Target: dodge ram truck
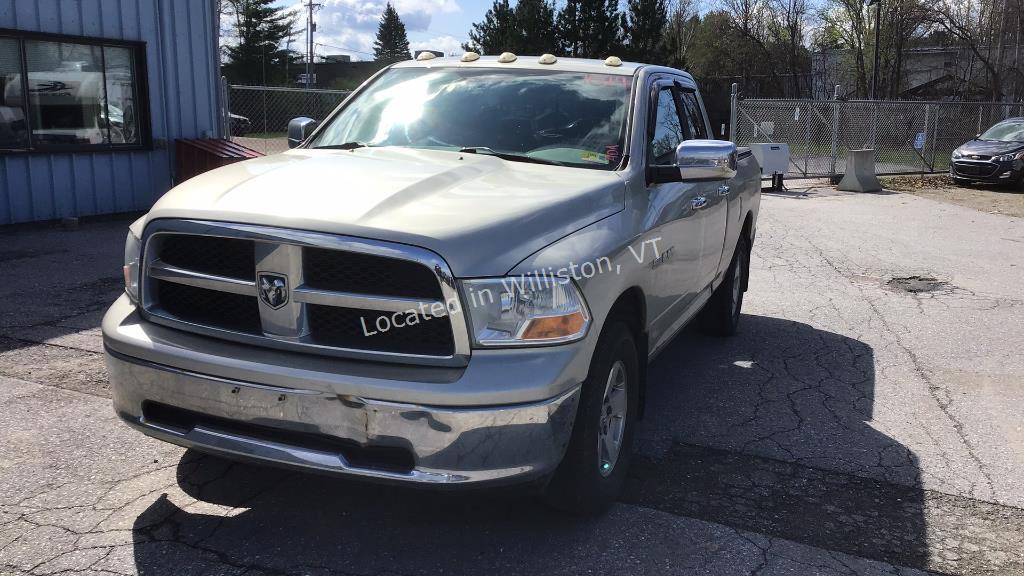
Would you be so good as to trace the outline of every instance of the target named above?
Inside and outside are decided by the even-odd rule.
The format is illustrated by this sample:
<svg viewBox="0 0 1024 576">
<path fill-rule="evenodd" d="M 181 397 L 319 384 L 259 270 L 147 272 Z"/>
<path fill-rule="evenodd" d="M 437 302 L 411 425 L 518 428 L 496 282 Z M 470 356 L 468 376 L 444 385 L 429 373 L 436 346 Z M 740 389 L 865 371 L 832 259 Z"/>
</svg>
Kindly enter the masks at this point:
<svg viewBox="0 0 1024 576">
<path fill-rule="evenodd" d="M 463 57 L 417 59 L 392 65 L 368 80 L 321 122 L 298 117 L 288 124 L 289 151 L 219 168 L 180 183 L 129 228 L 125 250 L 125 292 L 106 313 L 102 326 L 115 412 L 128 424 L 151 437 L 220 456 L 378 481 L 437 486 L 472 486 L 520 482 L 533 485 L 551 505 L 576 513 L 598 513 L 615 500 L 623 485 L 645 396 L 646 366 L 691 319 L 711 334 L 732 335 L 739 324 L 760 200 L 760 170 L 750 152 L 715 139 L 695 79 L 680 70 L 621 61 L 465 53 Z"/>
</svg>

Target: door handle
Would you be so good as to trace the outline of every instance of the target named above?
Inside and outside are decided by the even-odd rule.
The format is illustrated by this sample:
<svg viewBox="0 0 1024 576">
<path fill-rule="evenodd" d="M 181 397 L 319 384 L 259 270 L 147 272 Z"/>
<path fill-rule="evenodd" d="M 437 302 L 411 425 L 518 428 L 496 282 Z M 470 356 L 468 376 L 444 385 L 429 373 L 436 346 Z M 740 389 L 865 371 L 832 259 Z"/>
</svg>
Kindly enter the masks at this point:
<svg viewBox="0 0 1024 576">
<path fill-rule="evenodd" d="M 704 196 L 699 196 L 691 199 L 691 205 L 693 209 L 701 209 L 707 205 L 707 200 Z"/>
<path fill-rule="evenodd" d="M 730 186 L 724 184 L 719 186 L 718 191 L 718 195 L 721 196 L 728 196 L 730 193 Z"/>
</svg>

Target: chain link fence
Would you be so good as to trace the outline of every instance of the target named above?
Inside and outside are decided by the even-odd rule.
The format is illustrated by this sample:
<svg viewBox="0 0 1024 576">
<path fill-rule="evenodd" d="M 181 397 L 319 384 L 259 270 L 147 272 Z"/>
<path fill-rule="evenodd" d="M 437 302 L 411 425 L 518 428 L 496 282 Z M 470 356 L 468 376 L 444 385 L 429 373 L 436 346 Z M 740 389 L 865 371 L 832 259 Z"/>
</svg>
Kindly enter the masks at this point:
<svg viewBox="0 0 1024 576">
<path fill-rule="evenodd" d="M 848 150 L 872 148 L 876 151 L 876 173 L 881 174 L 948 172 L 951 151 L 996 123 L 1009 117 L 1024 116 L 1024 103 L 962 102 L 775 100 L 754 99 L 740 100 L 733 97 L 731 123 L 733 139 L 739 146 L 757 142 L 786 143 L 791 151 L 788 177 L 828 177 L 844 173 Z"/>
<path fill-rule="evenodd" d="M 231 140 L 265 154 L 273 154 L 287 150 L 287 124 L 293 118 L 303 116 L 321 121 L 349 95 L 350 91 L 318 89 L 303 89 L 276 87 L 225 85 L 224 89 L 229 115 L 224 121 L 229 128 Z"/>
</svg>

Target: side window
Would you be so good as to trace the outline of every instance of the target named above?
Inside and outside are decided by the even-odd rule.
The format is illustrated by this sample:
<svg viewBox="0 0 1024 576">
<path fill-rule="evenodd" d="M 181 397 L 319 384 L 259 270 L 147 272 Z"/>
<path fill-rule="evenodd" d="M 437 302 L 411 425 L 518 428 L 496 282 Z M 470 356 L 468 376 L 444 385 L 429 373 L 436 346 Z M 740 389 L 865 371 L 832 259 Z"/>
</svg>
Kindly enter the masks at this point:
<svg viewBox="0 0 1024 576">
<path fill-rule="evenodd" d="M 659 89 L 653 123 L 649 131 L 650 139 L 648 147 L 649 151 L 648 164 L 653 165 L 670 165 L 675 164 L 675 149 L 684 139 L 681 123 L 674 96 L 674 90 L 670 87 Z"/>
<path fill-rule="evenodd" d="M 700 104 L 695 92 L 685 89 L 681 91 L 681 99 L 683 106 L 685 119 L 687 126 L 687 134 L 690 135 L 688 139 L 707 139 L 708 136 Z"/>
</svg>

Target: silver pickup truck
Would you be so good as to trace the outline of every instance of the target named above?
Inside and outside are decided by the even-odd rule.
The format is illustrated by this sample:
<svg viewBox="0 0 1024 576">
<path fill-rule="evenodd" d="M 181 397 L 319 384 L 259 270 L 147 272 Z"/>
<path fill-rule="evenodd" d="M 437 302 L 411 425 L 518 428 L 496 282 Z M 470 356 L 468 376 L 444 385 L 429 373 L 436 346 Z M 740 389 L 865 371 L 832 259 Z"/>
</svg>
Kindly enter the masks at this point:
<svg viewBox="0 0 1024 576">
<path fill-rule="evenodd" d="M 540 487 L 550 504 L 577 513 L 600 511 L 616 498 L 626 477 L 637 420 L 643 413 L 646 365 L 693 318 L 709 333 L 728 336 L 737 330 L 760 201 L 760 171 L 750 152 L 714 139 L 694 78 L 679 70 L 618 61 L 466 54 L 462 57 L 427 59 L 394 64 L 365 83 L 325 120 L 294 119 L 289 126 L 290 151 L 217 169 L 180 184 L 130 227 L 125 250 L 125 291 L 102 320 L 115 410 L 127 423 L 152 437 L 224 456 L 382 481 L 451 486 L 528 482 Z"/>
</svg>

